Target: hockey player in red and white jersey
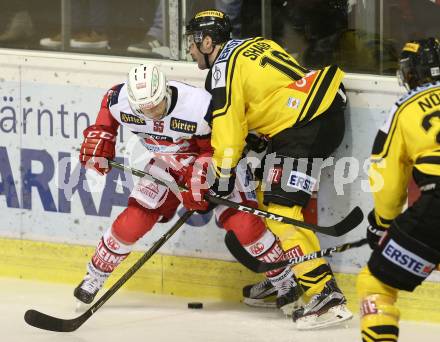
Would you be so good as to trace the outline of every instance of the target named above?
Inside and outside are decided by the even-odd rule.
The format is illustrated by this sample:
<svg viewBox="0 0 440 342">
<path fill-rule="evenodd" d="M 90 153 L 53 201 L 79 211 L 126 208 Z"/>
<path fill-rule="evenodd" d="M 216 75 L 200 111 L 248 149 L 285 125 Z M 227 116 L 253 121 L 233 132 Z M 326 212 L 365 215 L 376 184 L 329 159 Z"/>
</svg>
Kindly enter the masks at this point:
<svg viewBox="0 0 440 342">
<path fill-rule="evenodd" d="M 96 123 L 84 130 L 84 139 L 80 151 L 80 161 L 87 168 L 91 168 L 103 175 L 109 172 L 110 168 L 106 161 L 115 157 L 116 136 L 118 127 L 122 125 L 138 135 L 148 151 L 153 153 L 153 157 L 150 161 L 146 160 L 145 172 L 164 178 L 173 179 L 178 185 L 187 187 L 189 191 L 181 193 L 182 204 L 189 210 L 208 210 L 207 202 L 201 201 L 200 190 L 205 182 L 206 172 L 212 152 L 210 140 L 211 95 L 204 90 L 176 81 L 167 81 L 164 74 L 153 64 L 144 64 L 130 69 L 127 82 L 112 87 L 103 98 Z M 180 203 L 179 195 L 164 186 L 143 178 L 135 186 L 129 198 L 127 208 L 118 216 L 99 241 L 95 252 L 87 266 L 87 273 L 74 292 L 75 297 L 85 303 L 91 303 L 99 290 L 111 273 L 130 253 L 135 242 L 151 230 L 155 224 L 169 221 L 174 215 Z M 267 262 L 281 260 L 283 253 L 278 241 L 266 227 L 262 219 L 254 215 L 223 206 L 218 206 L 214 209 L 217 220 L 224 229 L 234 231 L 240 241 L 252 255 Z M 267 276 L 278 292 L 278 296 L 282 302 L 287 302 L 284 297 L 293 295 L 296 283 L 290 268 L 269 272 Z M 246 170 L 238 170 L 236 186 L 229 199 L 233 201 L 256 207 L 257 203 L 254 192 L 246 188 Z"/>
</svg>

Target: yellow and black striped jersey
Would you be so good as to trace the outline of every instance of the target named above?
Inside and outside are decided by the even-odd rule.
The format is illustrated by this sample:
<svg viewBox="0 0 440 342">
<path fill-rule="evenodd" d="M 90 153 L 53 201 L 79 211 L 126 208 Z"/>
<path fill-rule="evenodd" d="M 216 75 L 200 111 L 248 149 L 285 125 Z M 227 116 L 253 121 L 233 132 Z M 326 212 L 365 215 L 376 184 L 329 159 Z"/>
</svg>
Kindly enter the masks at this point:
<svg viewBox="0 0 440 342">
<path fill-rule="evenodd" d="M 337 66 L 329 66 L 321 70 L 311 71 L 303 67 L 281 47 L 273 41 L 257 37 L 243 40 L 231 40 L 227 42 L 219 53 L 207 77 L 206 84 L 206 89 L 211 92 L 213 101 L 212 144 L 214 151 L 213 159 L 220 177 L 220 166 L 224 168 L 224 176 L 228 176 L 225 170 L 236 166 L 243 150 L 248 131 L 252 130 L 264 135 L 271 137 L 285 129 L 294 125 L 299 126 L 308 122 L 328 109 L 334 98 L 341 84 L 344 74 Z"/>
<path fill-rule="evenodd" d="M 423 174 L 433 176 L 440 176 L 440 82 L 420 86 L 399 99 L 392 108 L 388 119 L 376 136 L 371 157 L 370 178 L 370 184 L 373 192 L 376 216 L 379 223 L 394 219 L 402 210 L 407 198 L 407 188 L 413 167 Z"/>
</svg>

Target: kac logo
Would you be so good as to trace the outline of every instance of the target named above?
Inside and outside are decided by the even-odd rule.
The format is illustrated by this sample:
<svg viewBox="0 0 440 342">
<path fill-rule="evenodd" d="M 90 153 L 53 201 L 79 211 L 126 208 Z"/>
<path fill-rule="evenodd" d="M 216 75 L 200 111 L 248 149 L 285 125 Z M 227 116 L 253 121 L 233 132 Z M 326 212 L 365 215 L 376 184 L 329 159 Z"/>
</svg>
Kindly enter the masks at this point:
<svg viewBox="0 0 440 342">
<path fill-rule="evenodd" d="M 111 236 L 109 236 L 106 241 L 106 245 L 113 251 L 115 251 L 119 250 L 120 246 L 118 242 Z"/>
<path fill-rule="evenodd" d="M 258 242 L 256 243 L 250 247 L 250 252 L 251 250 L 252 255 L 257 256 L 263 252 L 264 250 L 264 245 L 260 242 Z"/>
</svg>

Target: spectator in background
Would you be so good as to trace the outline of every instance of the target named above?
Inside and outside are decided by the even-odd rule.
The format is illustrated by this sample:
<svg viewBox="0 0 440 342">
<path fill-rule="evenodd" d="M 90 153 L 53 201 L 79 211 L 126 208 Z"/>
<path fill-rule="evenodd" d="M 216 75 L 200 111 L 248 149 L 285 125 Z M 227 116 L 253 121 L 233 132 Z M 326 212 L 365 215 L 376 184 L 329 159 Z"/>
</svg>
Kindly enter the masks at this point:
<svg viewBox="0 0 440 342">
<path fill-rule="evenodd" d="M 344 70 L 355 72 L 395 74 L 397 66 L 396 62 L 398 53 L 390 39 L 382 39 L 377 32 L 367 32 L 357 28 L 349 28 L 349 17 L 352 13 L 351 6 L 364 6 L 357 1 L 350 1 L 350 7 L 348 0 L 289 0 L 286 6 L 286 26 L 290 26 L 297 36 L 301 37 L 303 44 L 298 51 L 299 57 L 303 64 L 313 68 L 319 68 L 326 65 L 337 64 L 344 68 Z"/>
<path fill-rule="evenodd" d="M 394 21 L 392 26 L 394 30 L 390 33 L 397 38 L 399 44 L 398 48 L 400 49 L 407 40 L 421 39 L 427 36 L 440 36 L 440 27 L 439 23 L 440 15 L 440 0 L 388 0 L 383 6 L 391 6 L 395 5 L 394 8 L 398 8 L 400 11 L 400 18 Z"/>
<path fill-rule="evenodd" d="M 232 38 L 241 38 L 241 16 L 242 0 L 216 0 L 215 3 L 217 9 L 225 13 L 229 16 L 230 21 L 232 30 L 231 32 Z"/>
<path fill-rule="evenodd" d="M 398 341 L 400 313 L 396 303 L 400 291 L 413 292 L 427 278 L 440 262 L 440 165 L 438 156 L 440 145 L 440 121 L 438 120 L 440 104 L 434 101 L 424 108 L 419 99 L 427 99 L 437 97 L 440 90 L 440 42 L 433 38 L 409 41 L 402 50 L 399 61 L 398 80 L 407 88 L 408 93 L 396 101 L 389 114 L 388 124 L 379 130 L 373 143 L 369 176 L 371 187 L 378 190 L 373 192 L 374 208 L 368 216 L 369 225 L 366 232 L 368 242 L 373 251 L 366 266 L 359 273 L 357 281 L 357 291 L 360 301 L 362 341 Z M 412 175 L 422 194 L 415 203 L 407 207 L 407 184 Z"/>
<path fill-rule="evenodd" d="M 334 51 L 342 33 L 348 28 L 347 4 L 347 0 L 299 0 L 293 2 L 291 7 L 287 9 L 294 30 L 298 33 L 303 36 L 307 44 L 307 47 L 303 54 L 303 61 L 307 66 L 317 67 L 334 63 L 333 59 Z"/>
<path fill-rule="evenodd" d="M 71 2 L 71 19 L 72 37 L 70 41 L 71 48 L 90 49 L 104 49 L 109 48 L 106 24 L 109 16 L 109 7 L 106 0 L 76 0 Z M 51 48 L 59 48 L 61 45 L 61 34 L 59 33 L 51 37 L 42 38 L 40 41 L 40 46 Z"/>
<path fill-rule="evenodd" d="M 164 46 L 165 42 L 163 40 L 163 10 L 162 12 L 163 5 L 162 0 L 160 0 L 157 5 L 152 26 L 148 30 L 143 40 L 142 41 L 128 46 L 127 51 L 130 52 L 140 54 L 157 54 L 163 57 L 170 58 L 170 50 L 168 46 Z M 241 12 L 242 0 L 215 0 L 215 8 L 228 14 L 231 21 L 232 31 L 232 38 L 240 38 L 241 34 Z"/>
<path fill-rule="evenodd" d="M 153 21 L 153 25 L 149 28 L 143 40 L 142 41 L 128 46 L 127 51 L 129 52 L 141 54 L 157 54 L 163 57 L 170 58 L 170 50 L 168 46 L 164 46 L 163 35 L 163 5 L 162 0 L 157 4 Z"/>
<path fill-rule="evenodd" d="M 34 28 L 32 19 L 29 12 L 25 0 L 16 0 L 14 1 L 8 1 L 7 4 L 2 3 L 1 13 L 3 22 L 7 22 L 6 26 L 0 33 L 0 44 L 5 43 L 10 43 L 24 41 L 29 40 L 34 34 Z"/>
</svg>

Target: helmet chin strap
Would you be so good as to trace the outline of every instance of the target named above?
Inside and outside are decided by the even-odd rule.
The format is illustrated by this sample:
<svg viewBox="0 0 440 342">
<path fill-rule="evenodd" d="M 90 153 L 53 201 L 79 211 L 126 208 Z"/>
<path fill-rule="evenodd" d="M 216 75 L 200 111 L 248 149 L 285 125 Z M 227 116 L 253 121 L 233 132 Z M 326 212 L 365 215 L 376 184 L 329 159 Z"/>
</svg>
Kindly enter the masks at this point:
<svg viewBox="0 0 440 342">
<path fill-rule="evenodd" d="M 209 62 L 209 57 L 212 52 L 209 54 L 203 54 L 204 56 L 205 63 L 208 68 L 211 68 L 211 66 Z"/>
<path fill-rule="evenodd" d="M 166 98 L 166 110 L 162 118 L 168 115 L 169 110 L 171 106 L 172 98 L 171 100 L 172 94 L 171 90 L 167 85 Z"/>
<path fill-rule="evenodd" d="M 210 53 L 205 53 L 200 50 L 200 45 L 202 44 L 198 44 L 196 45 L 199 52 L 204 56 L 204 60 L 207 67 L 210 68 L 211 68 L 210 62 L 209 61 L 209 57 L 214 53 L 216 44 L 215 46 L 214 44 Z"/>
</svg>

